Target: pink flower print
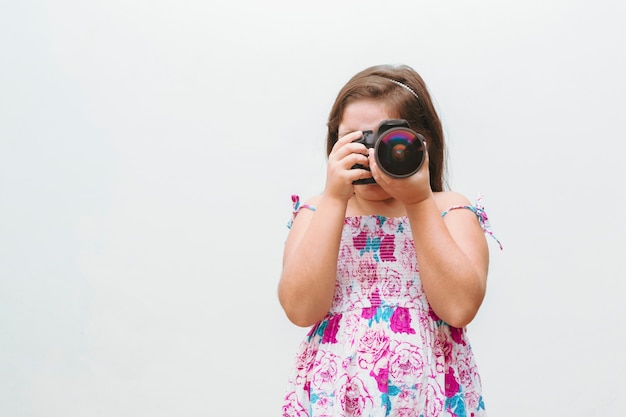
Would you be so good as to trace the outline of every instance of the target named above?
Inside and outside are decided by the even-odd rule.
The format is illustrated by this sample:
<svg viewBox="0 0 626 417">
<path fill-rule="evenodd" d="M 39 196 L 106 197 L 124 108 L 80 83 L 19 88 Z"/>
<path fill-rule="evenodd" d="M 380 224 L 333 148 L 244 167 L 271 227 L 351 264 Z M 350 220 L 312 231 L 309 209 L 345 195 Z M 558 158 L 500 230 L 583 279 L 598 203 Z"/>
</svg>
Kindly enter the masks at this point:
<svg viewBox="0 0 626 417">
<path fill-rule="evenodd" d="M 326 397 L 322 397 L 317 400 L 315 404 L 317 408 L 323 410 L 328 411 L 328 409 L 332 406 L 332 402 Z M 319 416 L 326 416 L 326 415 L 330 416 L 333 414 L 322 414 Z"/>
<path fill-rule="evenodd" d="M 360 229 L 361 222 L 362 218 L 360 217 L 346 217 L 344 220 L 344 224 L 350 227 L 349 228 L 349 229 L 353 230 L 357 229 L 356 230 Z"/>
<path fill-rule="evenodd" d="M 352 258 L 352 254 L 353 248 L 349 245 L 342 242 L 338 252 L 339 258 L 342 261 L 338 263 L 337 272 L 339 276 L 345 277 L 349 277 L 351 269 L 351 265 L 353 261 Z"/>
<path fill-rule="evenodd" d="M 370 229 L 364 228 L 357 236 L 353 237 L 353 247 L 359 252 L 360 256 L 365 256 L 366 253 L 371 253 L 370 257 L 371 256 L 376 262 L 380 262 L 379 252 L 380 253 L 381 238 L 373 233 Z"/>
<path fill-rule="evenodd" d="M 377 309 L 377 308 L 375 305 L 374 307 L 370 307 L 364 308 L 362 310 L 361 317 L 365 319 L 371 319 L 375 316 Z"/>
<path fill-rule="evenodd" d="M 402 391 L 397 395 L 398 401 L 398 403 L 406 404 L 410 403 L 408 402 L 415 397 L 414 393 L 410 391 Z"/>
<path fill-rule="evenodd" d="M 404 239 L 399 242 L 399 263 L 404 270 L 416 271 L 419 272 L 418 266 L 416 261 L 414 241 L 408 239 Z"/>
<path fill-rule="evenodd" d="M 380 245 L 380 257 L 381 261 L 385 262 L 396 261 L 394 254 L 395 250 L 395 235 L 391 234 L 387 234 L 383 236 Z"/>
<path fill-rule="evenodd" d="M 459 371 L 458 369 L 460 384 L 461 384 L 466 387 L 472 386 L 473 382 L 473 372 L 468 367 L 464 366 L 463 367 L 459 366 Z"/>
<path fill-rule="evenodd" d="M 367 238 L 367 231 L 363 230 L 357 236 L 353 237 L 353 245 L 357 250 L 361 251 L 366 248 Z"/>
<path fill-rule="evenodd" d="M 284 404 L 282 408 L 283 417 L 308 417 L 308 413 L 304 408 L 299 402 L 297 396 L 295 392 L 291 392 L 286 396 Z"/>
<path fill-rule="evenodd" d="M 480 394 L 474 391 L 466 391 L 464 397 L 466 405 L 466 409 L 471 410 L 475 410 L 480 408 L 480 404 L 481 398 Z M 469 415 L 471 416 L 475 415 L 473 413 Z"/>
<path fill-rule="evenodd" d="M 308 374 L 313 364 L 318 350 L 312 347 L 308 347 L 297 357 L 295 365 L 296 373 L 296 382 L 301 383 L 302 381 L 306 381 Z"/>
<path fill-rule="evenodd" d="M 395 333 L 399 333 L 416 334 L 415 330 L 411 326 L 411 319 L 410 312 L 407 308 L 401 307 L 397 307 L 393 313 L 390 319 L 390 324 L 391 330 Z"/>
<path fill-rule="evenodd" d="M 341 406 L 346 415 L 356 417 L 362 416 L 364 411 L 368 405 L 373 407 L 373 401 L 362 380 L 355 376 L 353 377 L 348 377 L 346 383 L 342 385 L 339 391 L 339 397 L 341 402 Z"/>
<path fill-rule="evenodd" d="M 395 269 L 391 268 L 386 268 L 381 274 L 384 278 L 381 283 L 381 292 L 385 299 L 396 298 L 400 296 L 403 289 L 400 275 Z"/>
<path fill-rule="evenodd" d="M 394 410 L 394 415 L 398 417 L 419 417 L 421 414 L 414 408 L 402 408 L 397 410 Z"/>
<path fill-rule="evenodd" d="M 450 339 L 444 338 L 442 342 L 442 350 L 446 363 L 451 363 L 453 360 L 453 353 L 455 353 L 453 348 L 453 344 L 448 340 Z"/>
<path fill-rule="evenodd" d="M 370 376 L 374 377 L 377 383 L 378 388 L 381 393 L 387 393 L 388 391 L 388 381 L 389 383 L 388 375 L 389 373 L 387 368 L 382 368 L 377 375 L 374 371 L 370 371 Z"/>
<path fill-rule="evenodd" d="M 368 297 L 370 302 L 371 307 L 377 307 L 381 305 L 382 303 L 381 304 L 380 292 L 378 288 L 374 288 L 374 289 L 370 294 Z"/>
<path fill-rule="evenodd" d="M 391 341 L 390 348 L 389 371 L 393 380 L 408 383 L 412 383 L 421 378 L 424 371 L 424 364 L 420 349 L 416 346 L 406 342 Z"/>
<path fill-rule="evenodd" d="M 359 336 L 359 332 L 361 321 L 361 317 L 356 315 L 350 314 L 343 317 L 341 325 L 342 331 L 341 343 L 352 346 L 357 342 Z"/>
<path fill-rule="evenodd" d="M 348 370 L 352 364 L 353 362 L 353 357 L 349 356 L 350 357 L 344 357 L 342 361 L 341 368 L 344 372 Z"/>
<path fill-rule="evenodd" d="M 445 362 L 445 358 L 441 355 L 436 355 L 435 360 L 436 358 L 435 365 L 435 369 L 437 374 L 441 374 L 444 373 L 446 366 Z M 434 377 L 434 373 L 432 376 Z"/>
<path fill-rule="evenodd" d="M 342 314 L 339 314 L 331 316 L 327 319 L 327 325 L 323 333 L 322 339 L 322 343 L 327 344 L 325 343 L 332 344 L 336 344 L 337 342 L 336 336 L 339 329 L 341 320 L 342 318 Z"/>
<path fill-rule="evenodd" d="M 402 295 L 423 305 L 425 297 L 421 295 L 423 295 L 423 290 L 421 282 L 418 277 L 411 280 L 406 280 L 404 286 Z M 425 319 L 425 317 L 421 317 L 421 319 Z"/>
<path fill-rule="evenodd" d="M 354 275 L 358 277 L 361 285 L 360 290 L 362 296 L 366 297 L 370 294 L 378 279 L 378 272 L 376 262 L 371 259 L 363 258 L 359 262 L 353 273 Z"/>
<path fill-rule="evenodd" d="M 458 328 L 450 326 L 449 328 L 450 330 L 450 334 L 453 341 L 458 344 L 465 346 L 467 344 L 466 343 L 463 337 L 464 332 L 464 328 Z"/>
<path fill-rule="evenodd" d="M 335 355 L 325 352 L 315 363 L 314 367 L 312 369 L 310 378 L 315 388 L 324 390 L 331 389 L 336 378 L 339 366 L 338 362 L 339 358 Z"/>
<path fill-rule="evenodd" d="M 358 355 L 358 364 L 363 369 L 369 368 L 376 363 L 388 353 L 389 337 L 381 330 L 368 329 L 359 341 L 359 345 L 357 349 Z"/>
<path fill-rule="evenodd" d="M 343 302 L 344 298 L 344 295 L 342 289 L 340 285 L 336 285 L 336 288 L 333 297 L 333 306 L 341 306 Z"/>
<path fill-rule="evenodd" d="M 425 404 L 425 410 L 424 417 L 439 417 L 443 409 L 443 401 L 438 394 L 439 389 L 432 385 L 428 385 L 425 390 L 425 395 L 426 399 Z"/>
<path fill-rule="evenodd" d="M 449 368 L 445 375 L 445 394 L 447 398 L 451 398 L 459 392 L 460 386 L 456 379 L 454 375 L 454 370 L 451 368 Z"/>
</svg>

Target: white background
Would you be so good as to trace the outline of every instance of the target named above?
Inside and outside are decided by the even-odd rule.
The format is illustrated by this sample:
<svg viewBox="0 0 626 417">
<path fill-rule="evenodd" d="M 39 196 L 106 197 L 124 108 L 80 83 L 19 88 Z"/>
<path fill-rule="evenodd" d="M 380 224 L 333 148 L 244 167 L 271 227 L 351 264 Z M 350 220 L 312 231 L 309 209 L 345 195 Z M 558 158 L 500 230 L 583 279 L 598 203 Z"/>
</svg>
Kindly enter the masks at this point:
<svg viewBox="0 0 626 417">
<path fill-rule="evenodd" d="M 109 0 L 105 2 L 0 0 L 0 415 L 4 417 L 281 416 L 282 394 L 297 346 L 306 331 L 287 322 L 275 296 L 293 193 L 307 198 L 323 190 L 325 171 L 325 120 L 338 90 L 355 72 L 377 63 L 407 63 L 419 71 L 428 83 L 445 127 L 450 153 L 450 186 L 472 199 L 482 191 L 494 231 L 504 245 L 503 251 L 490 239 L 491 265 L 487 298 L 469 330 L 483 381 L 485 402 L 491 416 L 623 416 L 626 262 L 624 253 L 626 65 L 626 3 L 618 1 L 294 1 Z"/>
</svg>

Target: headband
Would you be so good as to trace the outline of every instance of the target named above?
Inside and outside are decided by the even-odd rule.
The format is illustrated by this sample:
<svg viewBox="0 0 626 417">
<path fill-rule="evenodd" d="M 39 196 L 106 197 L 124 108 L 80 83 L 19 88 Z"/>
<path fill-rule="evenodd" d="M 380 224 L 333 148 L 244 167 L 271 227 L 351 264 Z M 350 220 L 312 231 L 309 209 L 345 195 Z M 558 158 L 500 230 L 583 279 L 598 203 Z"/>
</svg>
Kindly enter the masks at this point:
<svg viewBox="0 0 626 417">
<path fill-rule="evenodd" d="M 405 84 L 398 81 L 392 79 L 386 78 L 389 81 L 395 84 L 400 86 L 410 92 L 415 98 L 419 100 L 419 97 L 415 91 Z"/>
</svg>

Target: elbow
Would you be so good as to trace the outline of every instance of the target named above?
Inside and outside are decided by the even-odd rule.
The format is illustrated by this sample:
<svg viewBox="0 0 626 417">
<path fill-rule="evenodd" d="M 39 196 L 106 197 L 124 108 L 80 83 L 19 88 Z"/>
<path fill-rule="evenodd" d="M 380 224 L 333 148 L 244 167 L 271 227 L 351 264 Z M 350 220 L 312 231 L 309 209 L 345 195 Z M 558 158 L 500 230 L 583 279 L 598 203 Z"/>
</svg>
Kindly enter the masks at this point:
<svg viewBox="0 0 626 417">
<path fill-rule="evenodd" d="M 292 279 L 286 279 L 284 272 L 278 286 L 278 298 L 281 306 L 287 318 L 295 325 L 301 327 L 309 327 L 317 323 L 326 317 L 332 306 L 334 290 L 334 286 L 320 289 L 319 286 L 303 285 Z"/>
<path fill-rule="evenodd" d="M 305 328 L 310 327 L 315 324 L 319 322 L 322 318 L 314 320 L 304 316 L 295 314 L 290 314 L 285 310 L 286 315 L 290 322 L 299 327 Z"/>
<path fill-rule="evenodd" d="M 281 305 L 286 316 L 290 322 L 299 327 L 303 327 L 304 328 L 309 327 L 317 323 L 325 317 L 325 314 L 321 314 L 305 310 L 300 306 L 291 306 L 281 301 Z"/>
<path fill-rule="evenodd" d="M 324 318 L 327 312 L 322 309 L 312 309 L 307 307 L 306 303 L 295 301 L 295 297 L 289 297 L 279 290 L 278 297 L 281 306 L 288 320 L 296 326 L 305 328 L 314 325 Z"/>
<path fill-rule="evenodd" d="M 465 291 L 456 295 L 456 302 L 453 303 L 453 307 L 448 312 L 449 317 L 446 321 L 449 325 L 458 328 L 463 328 L 470 324 L 476 316 L 481 306 L 485 296 L 486 290 L 486 276 L 478 276 L 476 280 L 476 284 L 469 288 Z"/>
<path fill-rule="evenodd" d="M 470 324 L 475 317 L 477 313 L 477 309 L 473 310 L 461 311 L 451 314 L 444 320 L 449 326 L 457 328 L 463 328 Z"/>
<path fill-rule="evenodd" d="M 452 305 L 448 304 L 447 308 L 443 309 L 442 314 L 438 316 L 449 325 L 458 328 L 463 328 L 470 324 L 473 321 L 477 314 L 484 298 L 484 291 L 481 291 L 472 297 L 465 297 Z"/>
</svg>

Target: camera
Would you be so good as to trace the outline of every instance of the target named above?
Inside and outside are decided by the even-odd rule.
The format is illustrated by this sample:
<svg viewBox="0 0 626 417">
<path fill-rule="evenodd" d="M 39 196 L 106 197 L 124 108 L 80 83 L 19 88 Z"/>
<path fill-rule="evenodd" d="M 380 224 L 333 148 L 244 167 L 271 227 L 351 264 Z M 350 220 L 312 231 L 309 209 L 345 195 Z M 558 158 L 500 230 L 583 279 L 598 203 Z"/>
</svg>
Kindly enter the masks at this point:
<svg viewBox="0 0 626 417">
<path fill-rule="evenodd" d="M 425 157 L 425 138 L 420 134 L 410 129 L 408 122 L 403 119 L 389 119 L 381 122 L 376 132 L 370 131 L 363 131 L 363 136 L 353 142 L 363 144 L 368 148 L 373 148 L 376 161 L 380 169 L 386 174 L 395 178 L 402 178 L 411 176 L 419 170 L 423 164 Z M 353 181 L 353 184 L 371 184 L 376 182 L 373 178 L 366 178 Z M 369 169 L 357 163 L 351 168 Z"/>
</svg>

